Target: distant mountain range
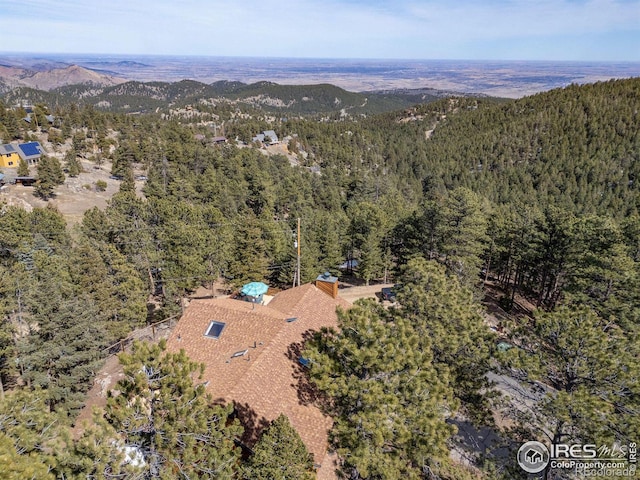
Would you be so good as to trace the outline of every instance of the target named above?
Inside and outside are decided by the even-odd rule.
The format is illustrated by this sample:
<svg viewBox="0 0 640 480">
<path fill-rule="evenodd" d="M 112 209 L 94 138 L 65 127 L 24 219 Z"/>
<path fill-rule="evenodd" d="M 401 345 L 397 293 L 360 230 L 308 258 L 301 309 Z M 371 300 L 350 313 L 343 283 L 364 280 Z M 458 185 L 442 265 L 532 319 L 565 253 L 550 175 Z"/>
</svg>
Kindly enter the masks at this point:
<svg viewBox="0 0 640 480">
<path fill-rule="evenodd" d="M 408 60 L 272 58 L 119 55 L 69 54 L 6 54 L 0 54 L 0 65 L 17 68 L 34 73 L 66 68 L 75 65 L 107 77 L 145 82 L 176 82 L 187 79 L 209 84 L 222 81 L 240 82 L 246 84 L 268 81 L 283 85 L 331 84 L 351 92 L 388 91 L 424 89 L 481 94 L 496 97 L 516 98 L 573 84 L 591 83 L 617 78 L 640 77 L 640 62 L 564 62 L 522 61 Z M 53 88 L 53 81 L 49 87 L 39 80 L 38 87 L 42 89 Z M 97 79 L 92 78 L 85 81 L 96 83 Z"/>
<path fill-rule="evenodd" d="M 439 98 L 451 96 L 453 92 L 442 92 L 429 89 L 376 92 L 351 92 L 329 84 L 305 85 L 282 85 L 272 82 L 258 82 L 250 84 L 239 82 L 220 81 L 208 84 L 191 80 L 182 80 L 178 82 L 148 82 L 128 81 L 108 75 L 101 74 L 79 67 L 70 67 L 62 71 L 57 69 L 21 77 L 10 77 L 11 81 L 25 85 L 29 82 L 37 86 L 48 84 L 53 88 L 45 90 L 24 86 L 5 87 L 2 97 L 8 105 L 20 105 L 29 104 L 62 105 L 72 103 L 90 104 L 99 109 L 129 113 L 141 113 L 186 107 L 187 105 L 205 102 L 212 104 L 227 104 L 252 110 L 264 111 L 282 116 L 293 115 L 335 114 L 343 116 L 363 115 L 401 109 L 420 103 L 428 103 Z"/>
<path fill-rule="evenodd" d="M 40 102 L 49 105 L 71 103 L 86 103 L 105 110 L 128 112 L 145 112 L 183 106 L 205 100 L 215 103 L 222 102 L 282 115 L 325 114 L 354 115 L 384 112 L 453 95 L 516 97 L 577 83 L 591 83 L 602 80 L 640 76 L 640 63 L 512 62 L 430 61 L 298 59 L 257 59 L 206 57 L 154 57 L 44 55 L 30 56 L 26 55 L 0 55 L 0 94 L 8 104 Z"/>
<path fill-rule="evenodd" d="M 377 113 L 404 108 L 419 103 L 425 103 L 457 93 L 428 89 L 412 89 L 363 92 L 350 92 L 342 88 L 329 84 L 299 85 L 284 85 L 267 81 L 263 81 L 247 84 L 237 81 L 219 81 L 209 84 L 191 80 L 183 80 L 175 82 L 150 82 L 130 81 L 103 71 L 97 71 L 75 65 L 60 68 L 57 64 L 48 70 L 41 65 L 38 71 L 21 67 L 0 66 L 0 94 L 8 104 L 42 103 L 48 105 L 72 103 L 86 103 L 105 110 L 128 112 L 148 112 L 160 109 L 181 107 L 201 101 L 222 102 L 279 114 L 300 115 L 326 114 L 355 115 Z M 125 68 L 138 68 L 132 64 L 127 64 Z"/>
<path fill-rule="evenodd" d="M 40 90 L 49 91 L 53 89 L 69 85 L 80 84 L 98 86 L 111 86 L 126 82 L 128 80 L 112 75 L 96 71 L 76 65 L 71 65 L 60 68 L 54 68 L 43 70 L 36 70 L 13 66 L 0 65 L 0 92 L 19 87 L 28 87 Z"/>
</svg>

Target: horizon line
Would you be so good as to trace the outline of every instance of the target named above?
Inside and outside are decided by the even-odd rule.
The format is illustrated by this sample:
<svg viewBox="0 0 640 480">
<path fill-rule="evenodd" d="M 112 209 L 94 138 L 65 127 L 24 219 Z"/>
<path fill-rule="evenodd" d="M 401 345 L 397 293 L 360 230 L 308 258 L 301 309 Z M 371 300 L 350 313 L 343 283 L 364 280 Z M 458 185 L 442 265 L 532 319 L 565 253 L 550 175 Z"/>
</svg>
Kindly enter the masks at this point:
<svg viewBox="0 0 640 480">
<path fill-rule="evenodd" d="M 129 57 L 184 58 L 228 59 L 241 60 L 282 60 L 315 61 L 348 61 L 371 62 L 379 61 L 390 62 L 470 62 L 484 63 L 497 62 L 520 63 L 564 63 L 587 64 L 591 63 L 604 64 L 640 64 L 640 60 L 608 60 L 594 59 L 590 60 L 562 59 L 534 59 L 490 58 L 478 59 L 470 58 L 420 58 L 364 57 L 311 57 L 295 56 L 291 57 L 281 56 L 220 55 L 196 54 L 144 53 L 102 53 L 80 52 L 37 52 L 15 51 L 0 51 L 0 56 L 13 56 L 20 57 L 43 56 L 58 57 L 73 56 L 102 57 Z"/>
</svg>

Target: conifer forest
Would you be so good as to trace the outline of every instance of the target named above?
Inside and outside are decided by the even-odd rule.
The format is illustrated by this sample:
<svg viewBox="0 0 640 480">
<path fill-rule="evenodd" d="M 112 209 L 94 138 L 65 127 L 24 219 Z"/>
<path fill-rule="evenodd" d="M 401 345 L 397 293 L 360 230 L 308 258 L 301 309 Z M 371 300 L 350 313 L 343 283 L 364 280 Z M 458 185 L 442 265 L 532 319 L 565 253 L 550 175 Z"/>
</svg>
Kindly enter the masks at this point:
<svg viewBox="0 0 640 480">
<path fill-rule="evenodd" d="M 183 300 L 199 288 L 222 284 L 231 292 L 254 280 L 278 290 L 290 289 L 298 266 L 294 239 L 300 218 L 301 283 L 311 282 L 324 272 L 364 285 L 394 283 L 395 303 L 366 298 L 338 311 L 339 329 L 318 330 L 303 346 L 307 379 L 332 423 L 328 448 L 335 455 L 338 479 L 502 480 L 531 478 L 515 463 L 515 451 L 526 440 L 630 446 L 640 435 L 640 78 L 570 86 L 514 100 L 455 95 L 401 108 L 392 102 L 366 113 L 291 111 L 281 106 L 250 106 L 206 98 L 182 106 L 149 99 L 149 108 L 135 114 L 77 100 L 34 104 L 29 124 L 24 109 L 0 98 L 0 143 L 39 141 L 47 148 L 38 166 L 19 165 L 23 172 L 38 178 L 32 192 L 47 206 L 25 209 L 0 194 L 0 479 L 315 479 L 314 459 L 285 414 L 268 424 L 251 449 L 240 443 L 243 427 L 230 404 L 212 402 L 199 378 L 204 367 L 182 353 L 168 352 L 164 341 L 135 341 L 118 357 L 124 375 L 79 434 L 79 416 L 97 374 L 117 345 L 145 326 L 182 315 Z M 92 207 L 71 223 L 51 203 L 67 179 L 106 165 L 120 186 L 105 208 Z M 507 379 L 538 393 L 527 408 L 516 408 L 500 384 Z M 471 450 L 460 432 L 490 430 L 499 440 L 495 449 Z M 255 135 L 273 130 L 284 153 L 268 151 Z M 358 268 L 339 268 L 349 260 Z"/>
</svg>

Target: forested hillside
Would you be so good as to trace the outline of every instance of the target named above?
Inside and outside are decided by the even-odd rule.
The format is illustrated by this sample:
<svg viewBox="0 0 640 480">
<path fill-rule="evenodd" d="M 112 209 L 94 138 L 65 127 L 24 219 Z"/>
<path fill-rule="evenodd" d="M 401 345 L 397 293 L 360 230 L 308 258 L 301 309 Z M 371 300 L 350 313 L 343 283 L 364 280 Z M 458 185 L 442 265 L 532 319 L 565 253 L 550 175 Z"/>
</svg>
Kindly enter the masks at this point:
<svg viewBox="0 0 640 480">
<path fill-rule="evenodd" d="M 279 115 L 320 115 L 339 114 L 353 116 L 368 115 L 398 109 L 412 105 L 418 97 L 423 102 L 437 100 L 445 95 L 437 91 L 417 93 L 411 91 L 354 93 L 329 84 L 305 85 L 281 85 L 266 81 L 249 84 L 238 82 L 216 82 L 211 85 L 191 80 L 177 82 L 143 82 L 133 81 L 111 86 L 99 86 L 91 84 L 68 85 L 47 91 L 26 87 L 7 89 L 2 95 L 7 103 L 41 103 L 51 105 L 65 105 L 75 104 L 90 105 L 101 110 L 128 113 L 146 113 L 200 103 L 221 103 L 244 109 L 252 109 Z"/>
<path fill-rule="evenodd" d="M 264 115 L 231 115 L 228 105 L 207 104 L 207 113 L 218 118 L 215 129 L 195 118 L 155 114 L 132 116 L 101 112 L 89 106 L 39 106 L 35 114 L 53 113 L 60 121 L 48 132 L 55 149 L 68 138 L 74 159 L 110 160 L 123 181 L 106 210 L 87 210 L 80 226 L 72 232 L 56 210 L 0 206 L 0 376 L 7 400 L 0 400 L 0 448 L 14 456 L 17 469 L 28 454 L 60 478 L 82 478 L 99 466 L 119 473 L 121 452 L 91 439 L 91 449 L 75 442 L 72 458 L 59 449 L 63 433 L 40 448 L 45 429 L 35 424 L 28 434 L 17 426 L 18 405 L 28 402 L 56 417 L 61 429 L 71 423 L 103 355 L 102 349 L 147 321 L 145 303 L 154 294 L 155 318 L 179 313 L 180 298 L 200 285 L 222 280 L 234 287 L 256 279 L 284 289 L 292 283 L 295 267 L 294 233 L 298 217 L 302 225 L 302 281 L 310 281 L 325 270 L 339 275 L 338 266 L 348 258 L 359 260 L 355 274 L 367 284 L 388 277 L 400 282 L 398 307 L 387 309 L 365 302 L 341 316 L 342 332 L 325 332 L 309 342 L 310 378 L 329 401 L 336 424 L 333 445 L 349 478 L 516 478 L 523 473 L 493 469 L 491 457 L 471 473 L 448 460 L 452 430 L 447 417 L 459 410 L 480 423 L 490 421 L 491 397 L 485 375 L 506 366 L 524 381 L 538 380 L 553 391 L 525 421 L 503 435 L 515 442 L 546 434 L 563 441 L 626 442 L 639 438 L 640 221 L 640 78 L 564 88 L 509 102 L 469 98 L 449 98 L 369 117 L 275 118 Z M 193 448 L 219 448 L 220 454 L 206 468 L 242 462 L 229 439 L 239 433 L 227 410 L 214 406 L 215 425 L 199 423 L 211 442 Z M 201 390 L 174 377 L 179 370 L 198 371 L 188 360 L 141 348 L 125 361 L 128 369 L 153 361 L 168 369 L 167 386 L 200 398 Z M 506 353 L 495 352 L 496 339 L 483 322 L 480 302 L 489 283 L 503 311 L 502 337 L 512 348 Z M 131 403 L 114 399 L 95 438 L 108 437 L 128 426 Z M 0 103 L 0 135 L 4 141 L 32 138 L 18 111 Z M 266 155 L 261 145 L 247 143 L 253 134 L 274 129 L 292 155 Z M 165 387 L 149 376 L 122 387 L 151 397 Z M 135 194 L 133 165 L 148 176 L 142 196 Z M 255 462 L 222 474 L 221 478 L 240 478 Z M 218 144 L 208 141 L 220 134 L 248 141 Z M 523 315 L 518 298 L 535 307 L 533 316 Z M 165 453 L 184 459 L 185 451 L 165 445 Z M 206 402 L 197 400 L 197 418 L 206 418 Z M 237 94 L 242 85 L 217 85 Z M 296 472 L 308 472 L 306 456 Z M 208 460 L 197 454 L 198 466 Z M 86 462 L 92 455 L 103 463 Z"/>
</svg>

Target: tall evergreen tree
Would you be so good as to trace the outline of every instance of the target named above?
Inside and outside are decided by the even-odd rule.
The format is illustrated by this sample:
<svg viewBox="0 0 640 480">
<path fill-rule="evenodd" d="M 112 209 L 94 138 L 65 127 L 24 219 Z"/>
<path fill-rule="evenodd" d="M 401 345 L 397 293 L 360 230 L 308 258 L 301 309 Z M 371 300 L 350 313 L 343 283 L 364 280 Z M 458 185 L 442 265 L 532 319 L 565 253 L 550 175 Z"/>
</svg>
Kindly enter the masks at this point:
<svg viewBox="0 0 640 480">
<path fill-rule="evenodd" d="M 466 401 L 470 406 L 482 407 L 482 398 L 480 393 L 487 385 L 486 374 L 490 369 L 490 352 L 492 335 L 482 318 L 480 307 L 473 299 L 472 291 L 462 286 L 457 276 L 447 275 L 445 267 L 433 261 L 428 261 L 421 257 L 414 257 L 404 266 L 400 279 L 402 285 L 397 295 L 400 306 L 398 314 L 407 319 L 415 329 L 417 337 L 426 342 L 419 347 L 433 351 L 433 362 L 451 372 L 452 378 L 451 384 L 458 397 Z"/>
<path fill-rule="evenodd" d="M 254 448 L 251 456 L 242 470 L 242 477 L 247 480 L 312 480 L 316 477 L 313 468 L 313 460 L 302 440 L 285 415 L 281 414 L 264 432 Z"/>
<path fill-rule="evenodd" d="M 59 162 L 56 157 L 51 157 L 44 155 L 39 161 L 37 169 L 38 170 L 37 181 L 35 189 L 36 194 L 44 199 L 48 199 L 53 195 L 55 187 L 64 183 L 65 177 Z"/>
<path fill-rule="evenodd" d="M 241 427 L 229 418 L 232 406 L 214 405 L 203 384 L 196 384 L 204 366 L 190 361 L 183 351 L 179 353 L 166 353 L 164 341 L 157 345 L 136 343 L 131 354 L 121 354 L 120 359 L 124 369 L 125 378 L 118 383 L 116 392 L 112 391 L 107 401 L 105 418 L 123 438 L 126 445 L 134 445 L 143 457 L 146 478 L 172 479 L 181 477 L 231 479 L 234 475 L 234 469 L 239 453 L 234 446 L 234 438 L 241 434 Z"/>
<path fill-rule="evenodd" d="M 54 478 L 49 473 L 56 464 L 55 456 L 62 439 L 62 420 L 60 416 L 50 412 L 42 391 L 30 391 L 18 389 L 6 395 L 4 399 L 0 400 L 0 460 L 0 478 L 32 478 Z"/>
<path fill-rule="evenodd" d="M 27 163 L 24 159 L 20 159 L 18 166 L 17 173 L 18 176 L 29 176 L 30 172 L 29 167 Z"/>
<path fill-rule="evenodd" d="M 637 413 L 640 407 L 638 383 L 640 372 L 637 341 L 634 335 L 626 335 L 613 323 L 602 318 L 585 306 L 572 308 L 563 306 L 555 311 L 538 315 L 533 326 L 524 326 L 513 341 L 520 347 L 507 352 L 508 365 L 519 368 L 526 377 L 539 380 L 552 387 L 544 399 L 536 404 L 525 421 L 536 433 L 548 432 L 551 441 L 555 443 L 587 442 L 601 444 L 618 441 L 625 445 L 633 441 L 640 429 Z"/>
<path fill-rule="evenodd" d="M 404 318 L 395 310 L 387 310 L 371 301 L 365 301 L 344 312 L 339 312 L 340 332 L 324 331 L 310 343 L 305 354 L 311 361 L 310 375 L 313 381 L 329 398 L 329 409 L 335 421 L 331 435 L 333 444 L 342 460 L 342 473 L 350 478 L 421 478 L 422 471 L 447 462 L 446 442 L 454 430 L 445 421 L 445 412 L 457 408 L 446 370 L 436 370 L 433 364 L 429 338 L 420 338 L 410 321 Z"/>
</svg>

